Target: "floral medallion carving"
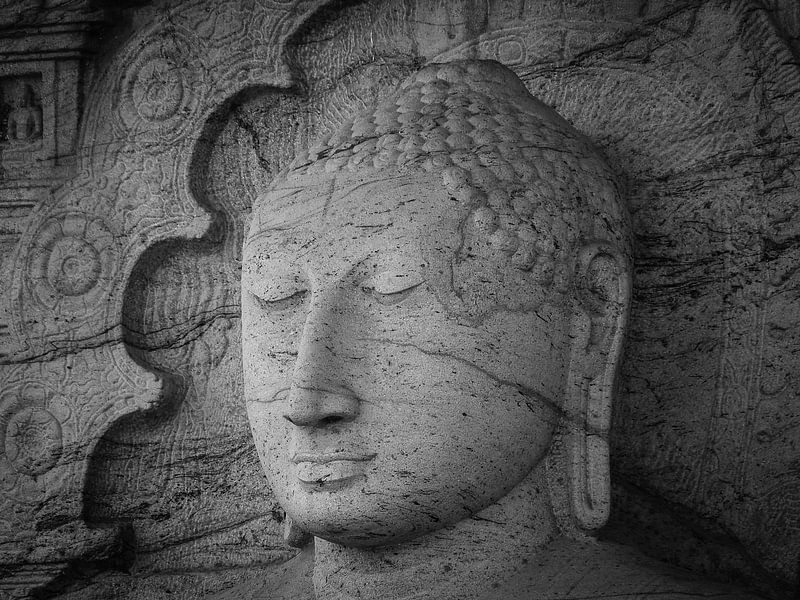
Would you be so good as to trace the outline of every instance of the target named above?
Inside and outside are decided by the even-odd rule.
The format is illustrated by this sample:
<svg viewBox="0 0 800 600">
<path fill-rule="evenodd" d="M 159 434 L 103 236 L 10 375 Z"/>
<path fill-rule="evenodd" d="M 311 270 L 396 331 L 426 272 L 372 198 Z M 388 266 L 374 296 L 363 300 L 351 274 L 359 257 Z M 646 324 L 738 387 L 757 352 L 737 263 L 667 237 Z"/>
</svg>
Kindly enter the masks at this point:
<svg viewBox="0 0 800 600">
<path fill-rule="evenodd" d="M 72 212 L 62 215 L 56 215 L 43 223 L 36 235 L 28 256 L 27 271 L 29 282 L 34 296 L 42 306 L 55 310 L 82 306 L 103 291 L 100 281 L 107 281 L 112 274 L 118 253 L 114 236 L 101 218 L 88 214 Z"/>
<path fill-rule="evenodd" d="M 0 399 L 0 495 L 12 498 L 15 502 L 36 501 L 47 482 L 53 483 L 49 475 L 57 465 L 63 454 L 64 446 L 62 420 L 69 420 L 72 411 L 56 395 L 52 389 L 35 380 L 23 380 L 14 385 L 5 386 Z"/>
<path fill-rule="evenodd" d="M 33 476 L 41 474 L 51 469 L 56 463 L 61 454 L 62 448 L 61 426 L 57 419 L 46 409 L 34 407 L 25 407 L 10 417 L 6 426 L 5 437 L 5 454 L 14 469 L 19 473 Z"/>
<path fill-rule="evenodd" d="M 182 32 L 174 31 L 169 35 L 153 36 L 151 43 L 139 47 L 128 62 L 129 66 L 123 73 L 119 84 L 118 113 L 123 128 L 135 136 L 155 137 L 166 136 L 170 139 L 180 135 L 193 118 L 201 103 L 201 80 L 196 62 L 196 54 L 188 36 Z"/>
</svg>

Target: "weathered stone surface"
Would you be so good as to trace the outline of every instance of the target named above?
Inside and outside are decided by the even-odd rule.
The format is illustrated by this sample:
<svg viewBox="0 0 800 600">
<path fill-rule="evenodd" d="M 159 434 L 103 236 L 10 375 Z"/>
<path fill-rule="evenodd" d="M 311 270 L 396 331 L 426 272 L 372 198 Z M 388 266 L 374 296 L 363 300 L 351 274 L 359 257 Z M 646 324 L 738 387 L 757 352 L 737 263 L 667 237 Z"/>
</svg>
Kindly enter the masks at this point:
<svg viewBox="0 0 800 600">
<path fill-rule="evenodd" d="M 511 70 L 494 61 L 464 60 L 429 65 L 403 81 L 397 90 L 301 152 L 254 207 L 242 257 L 242 344 L 246 403 L 256 445 L 272 489 L 294 529 L 314 536 L 314 598 L 513 598 L 660 597 L 664 595 L 741 597 L 745 594 L 676 578 L 604 544 L 577 545 L 606 523 L 610 503 L 608 432 L 621 348 L 626 333 L 631 285 L 629 220 L 610 169 L 591 144 L 547 106 L 535 100 Z"/>
<path fill-rule="evenodd" d="M 238 255 L 249 205 L 305 143 L 373 102 L 430 59 L 493 58 L 513 68 L 531 91 L 597 144 L 622 180 L 633 225 L 635 273 L 628 341 L 611 435 L 612 517 L 602 536 L 639 546 L 650 554 L 780 598 L 793 597 L 798 561 L 796 366 L 797 248 L 796 244 L 799 8 L 795 2 L 441 2 L 329 3 L 327 7 L 266 1 L 247 3 L 125 3 L 12 2 L 2 5 L 2 132 L 18 91 L 33 88 L 33 123 L 42 111 L 42 136 L 0 142 L 0 268 L 5 285 L 0 300 L 0 350 L 3 356 L 3 435 L 12 438 L 2 482 L 14 537 L 1 536 L 6 589 L 34 588 L 69 562 L 74 586 L 86 585 L 97 568 L 123 569 L 134 574 L 102 577 L 78 594 L 110 585 L 96 597 L 152 597 L 169 588 L 191 598 L 193 581 L 207 580 L 209 593 L 233 582 L 223 576 L 191 575 L 172 588 L 165 571 L 187 573 L 216 564 L 221 569 L 243 567 L 271 579 L 269 563 L 292 555 L 279 537 L 280 512 L 259 472 L 239 393 Z M 16 445 L 21 423 L 39 424 L 37 442 L 45 458 L 25 458 Z M 71 423 L 61 407 L 77 396 L 83 412 Z M 48 474 L 32 474 L 56 460 Z"/>
</svg>

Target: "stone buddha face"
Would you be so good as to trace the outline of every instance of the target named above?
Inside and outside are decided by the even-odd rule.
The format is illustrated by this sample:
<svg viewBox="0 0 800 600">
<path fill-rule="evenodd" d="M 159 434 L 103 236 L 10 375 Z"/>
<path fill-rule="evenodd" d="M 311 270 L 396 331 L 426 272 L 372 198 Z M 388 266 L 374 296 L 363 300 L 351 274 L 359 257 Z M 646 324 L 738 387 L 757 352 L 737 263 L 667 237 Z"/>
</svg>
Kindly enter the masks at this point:
<svg viewBox="0 0 800 600">
<path fill-rule="evenodd" d="M 256 204 L 243 255 L 242 288 L 243 354 L 247 408 L 256 445 L 274 494 L 296 525 L 320 538 L 350 546 L 384 545 L 404 540 L 464 519 L 501 499 L 547 456 L 557 427 L 564 418 L 564 397 L 576 368 L 607 372 L 609 303 L 619 303 L 620 271 L 614 252 L 601 244 L 579 244 L 548 218 L 560 207 L 548 198 L 546 208 L 511 223 L 496 205 L 515 201 L 507 193 L 491 210 L 493 190 L 469 184 L 465 168 L 396 168 L 390 164 L 384 168 L 317 170 L 282 180 Z M 576 298 L 584 287 L 597 301 L 576 320 Z M 536 258 L 536 253 L 557 256 L 557 264 Z"/>
</svg>

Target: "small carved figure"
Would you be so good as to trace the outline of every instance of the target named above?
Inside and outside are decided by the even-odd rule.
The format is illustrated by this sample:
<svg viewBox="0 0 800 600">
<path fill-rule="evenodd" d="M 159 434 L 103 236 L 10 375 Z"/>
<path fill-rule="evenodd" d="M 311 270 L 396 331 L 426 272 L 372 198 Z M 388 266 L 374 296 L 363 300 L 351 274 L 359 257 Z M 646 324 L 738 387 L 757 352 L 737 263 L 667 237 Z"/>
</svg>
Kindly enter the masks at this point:
<svg viewBox="0 0 800 600">
<path fill-rule="evenodd" d="M 25 84 L 23 93 L 16 102 L 16 107 L 12 109 L 7 118 L 7 139 L 14 141 L 25 141 L 34 140 L 40 138 L 42 134 L 42 108 L 36 104 L 34 91 L 30 84 Z"/>
<path fill-rule="evenodd" d="M 396 92 L 347 123 L 297 159 L 256 204 L 243 254 L 242 301 L 245 394 L 253 435 L 272 489 L 291 521 L 288 538 L 301 545 L 310 533 L 314 540 L 298 558 L 298 574 L 313 560 L 313 588 L 264 592 L 270 597 L 363 598 L 583 598 L 714 597 L 744 598 L 646 560 L 628 549 L 595 541 L 591 534 L 605 523 L 609 507 L 608 431 L 613 393 L 629 309 L 631 245 L 628 221 L 617 183 L 598 150 L 551 109 L 532 97 L 512 71 L 490 60 L 431 64 L 406 80 Z"/>
</svg>

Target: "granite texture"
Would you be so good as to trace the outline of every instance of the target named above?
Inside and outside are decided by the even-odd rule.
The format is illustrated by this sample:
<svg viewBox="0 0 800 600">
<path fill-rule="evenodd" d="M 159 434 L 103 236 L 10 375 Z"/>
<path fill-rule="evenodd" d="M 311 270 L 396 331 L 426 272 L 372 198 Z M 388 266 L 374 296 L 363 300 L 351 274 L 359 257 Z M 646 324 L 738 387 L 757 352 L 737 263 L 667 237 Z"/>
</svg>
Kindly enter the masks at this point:
<svg viewBox="0 0 800 600">
<path fill-rule="evenodd" d="M 247 215 L 254 200 L 306 144 L 392 92 L 401 81 L 431 60 L 495 59 L 511 68 L 531 92 L 597 145 L 620 182 L 633 227 L 633 289 L 626 348 L 610 433 L 611 515 L 600 539 L 632 546 L 665 561 L 781 599 L 796 593 L 800 521 L 797 447 L 797 188 L 800 9 L 793 0 L 694 2 L 336 2 L 141 2 L 0 2 L 0 274 L 0 391 L 2 511 L 0 546 L 3 592 L 46 596 L 69 590 L 77 598 L 197 597 L 231 588 L 237 579 L 279 584 L 295 551 L 283 541 L 284 515 L 260 470 L 244 409 L 240 347 L 239 263 Z"/>
<path fill-rule="evenodd" d="M 254 205 L 242 258 L 242 345 L 246 402 L 251 428 L 270 487 L 288 516 L 287 540 L 299 546 L 314 544 L 313 597 L 321 599 L 392 598 L 569 598 L 746 597 L 741 593 L 681 579 L 591 538 L 607 522 L 610 501 L 608 431 L 630 305 L 631 232 L 625 207 L 611 170 L 591 144 L 547 106 L 533 98 L 515 74 L 496 61 L 466 60 L 430 64 L 403 81 L 396 90 L 303 150 Z"/>
</svg>

